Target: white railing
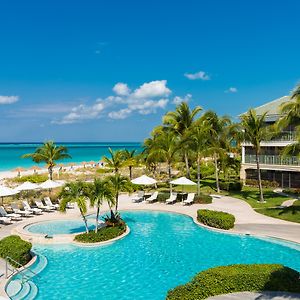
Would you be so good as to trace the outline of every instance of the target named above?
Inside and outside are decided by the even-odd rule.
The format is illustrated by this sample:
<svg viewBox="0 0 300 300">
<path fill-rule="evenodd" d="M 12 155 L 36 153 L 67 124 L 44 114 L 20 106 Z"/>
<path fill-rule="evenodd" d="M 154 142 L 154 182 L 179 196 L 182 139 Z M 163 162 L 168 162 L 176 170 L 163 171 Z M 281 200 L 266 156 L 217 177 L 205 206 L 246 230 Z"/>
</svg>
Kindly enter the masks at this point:
<svg viewBox="0 0 300 300">
<path fill-rule="evenodd" d="M 300 159 L 295 156 L 289 157 L 285 157 L 278 155 L 259 155 L 259 160 L 260 164 L 277 165 L 287 165 L 300 166 Z M 256 163 L 256 156 L 254 155 L 245 154 L 245 163 L 257 164 Z"/>
</svg>

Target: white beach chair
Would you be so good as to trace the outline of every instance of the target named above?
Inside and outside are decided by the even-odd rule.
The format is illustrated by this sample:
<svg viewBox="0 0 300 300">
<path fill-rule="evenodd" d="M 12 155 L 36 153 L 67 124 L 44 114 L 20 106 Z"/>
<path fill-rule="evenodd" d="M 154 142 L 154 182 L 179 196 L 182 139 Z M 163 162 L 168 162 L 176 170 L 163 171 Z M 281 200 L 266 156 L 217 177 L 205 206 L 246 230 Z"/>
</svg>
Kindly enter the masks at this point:
<svg viewBox="0 0 300 300">
<path fill-rule="evenodd" d="M 187 199 L 182 202 L 184 206 L 185 205 L 190 205 L 194 202 L 195 194 L 196 193 L 189 193 L 187 197 Z"/>
<path fill-rule="evenodd" d="M 7 225 L 12 224 L 11 218 L 9 217 L 0 217 L 0 222 L 3 224 Z"/>
<path fill-rule="evenodd" d="M 38 200 L 36 200 L 35 203 L 39 209 L 40 209 L 46 212 L 52 212 L 54 209 L 49 206 L 43 204 L 42 201 Z"/>
<path fill-rule="evenodd" d="M 18 203 L 13 203 L 12 202 L 11 207 L 14 213 L 19 214 L 22 216 L 27 217 L 29 217 L 33 215 L 33 212 L 26 210 L 20 210 L 18 205 L 16 204 Z"/>
<path fill-rule="evenodd" d="M 45 204 L 48 206 L 52 207 L 57 210 L 58 208 L 59 210 L 59 204 L 53 204 L 50 198 L 51 197 L 45 197 L 44 200 Z"/>
<path fill-rule="evenodd" d="M 23 200 L 22 203 L 25 210 L 30 211 L 34 214 L 38 215 L 42 214 L 42 210 L 38 208 L 33 208 L 29 205 L 28 201 Z"/>
<path fill-rule="evenodd" d="M 3 206 L 0 206 L 0 216 L 3 217 L 7 217 L 12 219 L 10 220 L 18 221 L 22 220 L 22 218 L 20 214 L 12 213 L 7 213 L 7 212 Z"/>
<path fill-rule="evenodd" d="M 144 197 L 144 191 L 139 191 L 137 197 L 132 199 L 133 204 L 134 203 L 137 203 L 143 201 Z"/>
<path fill-rule="evenodd" d="M 69 209 L 74 209 L 75 208 L 75 204 L 73 203 L 68 202 L 66 205 L 66 208 Z M 59 208 L 62 201 L 62 199 L 58 199 L 59 204 Z"/>
<path fill-rule="evenodd" d="M 172 204 L 176 202 L 177 194 L 178 193 L 172 193 L 168 199 L 166 199 L 166 204 Z"/>
<path fill-rule="evenodd" d="M 156 201 L 158 196 L 158 191 L 155 191 L 150 197 L 146 199 L 146 202 L 151 203 Z"/>
</svg>

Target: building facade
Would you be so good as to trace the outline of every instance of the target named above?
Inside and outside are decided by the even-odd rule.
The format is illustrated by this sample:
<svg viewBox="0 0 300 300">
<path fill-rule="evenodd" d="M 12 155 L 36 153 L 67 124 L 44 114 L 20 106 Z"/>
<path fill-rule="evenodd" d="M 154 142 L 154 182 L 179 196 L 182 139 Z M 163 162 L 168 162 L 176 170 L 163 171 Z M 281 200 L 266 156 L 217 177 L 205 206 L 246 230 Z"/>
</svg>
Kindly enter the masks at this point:
<svg viewBox="0 0 300 300">
<path fill-rule="evenodd" d="M 265 141 L 261 143 L 261 151 L 259 158 L 262 180 L 275 181 L 278 183 L 281 188 L 300 188 L 300 161 L 297 156 L 284 158 L 281 153 L 284 147 L 296 141 L 296 135 L 294 126 L 290 126 L 284 130 L 270 141 Z M 242 158 L 240 178 L 244 181 L 247 179 L 257 179 L 257 170 L 255 153 L 253 147 L 248 143 L 242 143 Z M 266 112 L 266 123 L 269 125 L 273 124 L 281 117 L 280 112 L 280 108 L 282 104 L 291 101 L 290 97 L 286 96 L 270 102 L 254 109 L 259 116 Z"/>
</svg>

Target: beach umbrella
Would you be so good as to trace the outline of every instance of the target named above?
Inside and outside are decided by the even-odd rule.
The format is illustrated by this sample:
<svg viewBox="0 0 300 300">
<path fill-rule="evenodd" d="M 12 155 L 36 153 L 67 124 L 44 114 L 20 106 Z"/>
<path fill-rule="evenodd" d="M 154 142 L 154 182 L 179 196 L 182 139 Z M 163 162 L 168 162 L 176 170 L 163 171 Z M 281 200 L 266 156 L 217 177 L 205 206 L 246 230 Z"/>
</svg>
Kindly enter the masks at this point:
<svg viewBox="0 0 300 300">
<path fill-rule="evenodd" d="M 0 196 L 2 199 L 2 205 L 3 203 L 3 198 L 7 196 L 11 196 L 16 194 L 20 192 L 14 189 L 12 189 L 8 187 L 0 185 Z"/>
<path fill-rule="evenodd" d="M 43 189 L 50 189 L 48 190 L 62 186 L 64 184 L 61 182 L 55 181 L 48 179 L 48 180 L 40 184 L 39 187 Z"/>
<path fill-rule="evenodd" d="M 20 177 L 21 176 L 21 172 L 25 171 L 25 169 L 21 167 L 18 167 L 12 170 L 19 173 L 18 174 L 17 176 Z"/>
<path fill-rule="evenodd" d="M 85 169 L 87 163 L 88 162 L 85 161 L 81 162 L 81 166 L 82 164 Z"/>
<path fill-rule="evenodd" d="M 196 183 L 192 181 L 185 177 L 181 177 L 172 181 L 170 181 L 171 186 L 173 185 L 171 184 L 176 185 L 181 185 L 182 187 L 182 194 L 183 192 L 183 186 L 188 185 L 197 185 Z"/>
<path fill-rule="evenodd" d="M 147 176 L 148 175 L 143 175 L 139 177 L 132 180 L 131 181 L 132 183 L 140 185 L 151 185 L 157 183 L 157 181 L 156 180 L 152 178 Z"/>
<path fill-rule="evenodd" d="M 38 170 L 42 169 L 38 166 L 33 166 L 29 169 L 32 170 L 35 172 L 33 173 L 37 173 L 37 169 Z"/>
<path fill-rule="evenodd" d="M 90 161 L 89 163 L 93 168 L 96 164 L 95 161 Z"/>
<path fill-rule="evenodd" d="M 34 183 L 32 183 L 28 181 L 25 182 L 20 185 L 21 186 L 16 187 L 16 190 L 19 191 L 34 190 L 39 188 L 39 185 Z"/>
</svg>

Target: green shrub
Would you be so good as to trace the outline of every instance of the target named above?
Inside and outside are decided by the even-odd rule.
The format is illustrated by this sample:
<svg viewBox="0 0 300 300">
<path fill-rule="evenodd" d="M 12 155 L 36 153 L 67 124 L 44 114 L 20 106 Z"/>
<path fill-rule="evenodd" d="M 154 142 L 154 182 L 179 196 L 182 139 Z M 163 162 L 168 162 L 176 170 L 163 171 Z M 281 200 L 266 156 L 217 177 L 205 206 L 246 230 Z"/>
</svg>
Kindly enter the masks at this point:
<svg viewBox="0 0 300 300">
<path fill-rule="evenodd" d="M 229 191 L 241 191 L 243 186 L 242 182 L 238 181 L 220 181 L 220 187 L 222 190 Z"/>
<path fill-rule="evenodd" d="M 205 299 L 211 296 L 236 292 L 247 291 L 273 291 L 300 292 L 300 287 L 299 272 L 279 264 L 262 264 L 244 265 L 234 265 L 217 267 L 206 270 L 199 273 L 188 283 L 169 291 L 166 300 L 178 300 Z"/>
<path fill-rule="evenodd" d="M 41 183 L 47 180 L 48 178 L 48 176 L 44 174 L 35 174 L 31 175 L 23 176 L 15 178 L 15 181 L 21 183 L 28 181 L 34 183 Z"/>
<path fill-rule="evenodd" d="M 279 183 L 275 181 L 262 180 L 261 183 L 262 183 L 262 187 L 267 188 L 277 188 L 279 187 Z M 254 179 L 246 179 L 245 183 L 247 184 L 245 185 L 251 186 L 258 187 L 258 180 Z"/>
<path fill-rule="evenodd" d="M 298 188 L 290 188 L 288 189 L 284 189 L 283 192 L 297 197 L 300 195 L 300 189 Z"/>
<path fill-rule="evenodd" d="M 235 217 L 231 214 L 223 212 L 217 211 L 208 210 L 204 209 L 205 210 L 198 210 L 197 213 L 197 217 L 198 221 L 208 226 L 216 228 L 228 230 L 234 227 Z"/>
<path fill-rule="evenodd" d="M 83 243 L 96 243 L 110 240 L 119 236 L 123 234 L 126 230 L 126 224 L 124 223 L 118 226 L 110 227 L 104 227 L 98 230 L 98 232 L 92 231 L 88 233 L 83 233 L 75 236 L 75 241 L 77 241 Z"/>
<path fill-rule="evenodd" d="M 165 202 L 167 198 L 168 199 L 170 197 L 170 193 L 168 192 L 159 192 L 157 199 L 158 202 Z"/>
<path fill-rule="evenodd" d="M 32 257 L 30 252 L 33 245 L 29 242 L 22 240 L 19 236 L 15 235 L 11 235 L 2 239 L 0 242 L 0 256 L 6 260 L 6 256 L 11 258 L 20 264 L 23 265 L 27 264 L 30 261 Z M 12 261 L 10 264 L 16 267 L 20 266 Z"/>
<path fill-rule="evenodd" d="M 111 173 L 113 172 L 113 169 L 107 168 L 98 168 L 96 171 L 96 173 L 102 174 Z"/>
<path fill-rule="evenodd" d="M 200 195 L 196 194 L 194 200 L 195 203 L 202 204 L 208 204 L 212 203 L 212 197 L 209 195 L 205 195 L 207 194 L 200 193 Z"/>
</svg>

